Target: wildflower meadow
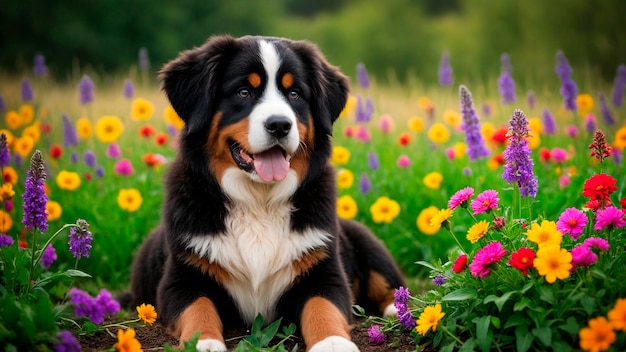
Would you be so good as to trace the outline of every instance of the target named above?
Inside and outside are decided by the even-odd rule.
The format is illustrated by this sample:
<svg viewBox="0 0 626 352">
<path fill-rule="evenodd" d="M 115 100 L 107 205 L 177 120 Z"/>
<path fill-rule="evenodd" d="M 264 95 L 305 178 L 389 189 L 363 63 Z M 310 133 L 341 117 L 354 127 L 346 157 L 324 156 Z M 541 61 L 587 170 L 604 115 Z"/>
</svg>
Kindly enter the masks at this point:
<svg viewBox="0 0 626 352">
<path fill-rule="evenodd" d="M 626 65 L 617 66 L 614 82 L 603 82 L 586 73 L 573 71 L 564 52 L 554 53 L 554 75 L 524 87 L 516 86 L 515 59 L 505 53 L 488 81 L 459 81 L 452 66 L 454 59 L 446 51 L 432 69 L 439 72 L 438 84 L 426 85 L 413 78 L 402 84 L 378 85 L 361 62 L 343 71 L 353 77 L 351 96 L 334 129 L 332 162 L 337 172 L 337 212 L 340 217 L 359 220 L 369 226 L 387 246 L 409 280 L 408 287 L 396 288 L 397 317 L 373 317 L 356 305 L 353 312 L 368 329 L 370 344 L 393 350 L 399 336 L 410 336 L 413 350 L 464 351 L 514 350 L 615 351 L 626 349 L 626 180 L 623 154 L 626 143 Z M 107 348 L 123 351 L 140 351 L 142 342 L 133 329 L 158 322 L 158 311 L 145 303 L 131 312 L 120 309 L 114 294 L 128 288 L 132 257 L 142 240 L 159 221 L 163 195 L 162 178 L 177 150 L 177 134 L 185 127 L 160 90 L 156 75 L 142 64 L 118 74 L 79 73 L 62 82 L 52 79 L 43 56 L 37 55 L 32 69 L 20 76 L 4 76 L 0 82 L 0 186 L 0 344 L 8 350 L 79 351 L 78 337 L 106 330 L 119 341 Z"/>
</svg>

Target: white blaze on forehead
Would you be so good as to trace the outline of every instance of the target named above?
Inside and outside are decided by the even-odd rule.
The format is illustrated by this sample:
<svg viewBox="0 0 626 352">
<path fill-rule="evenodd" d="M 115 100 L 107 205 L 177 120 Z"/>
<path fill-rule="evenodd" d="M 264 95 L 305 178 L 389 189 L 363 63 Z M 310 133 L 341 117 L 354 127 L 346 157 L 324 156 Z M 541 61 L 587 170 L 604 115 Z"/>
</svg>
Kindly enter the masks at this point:
<svg viewBox="0 0 626 352">
<path fill-rule="evenodd" d="M 278 88 L 278 72 L 281 66 L 281 58 L 275 46 L 271 43 L 267 41 L 259 41 L 259 55 L 261 59 L 267 80 L 264 90 L 258 103 L 252 111 L 250 115 L 249 134 L 248 140 L 253 153 L 258 153 L 266 150 L 277 144 L 276 140 L 268 134 L 265 128 L 265 121 L 271 116 L 283 116 L 289 119 L 292 124 L 292 128 L 289 133 L 285 137 L 281 139 L 280 144 L 289 154 L 294 153 L 298 146 L 299 140 L 296 115 L 285 97 Z"/>
</svg>

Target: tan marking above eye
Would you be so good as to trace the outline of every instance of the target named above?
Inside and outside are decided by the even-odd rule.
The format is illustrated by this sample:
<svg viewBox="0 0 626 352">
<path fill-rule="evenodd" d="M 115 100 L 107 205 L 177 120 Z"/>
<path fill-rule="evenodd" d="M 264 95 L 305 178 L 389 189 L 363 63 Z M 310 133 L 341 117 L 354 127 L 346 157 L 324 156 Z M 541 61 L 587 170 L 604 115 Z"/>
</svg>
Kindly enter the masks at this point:
<svg viewBox="0 0 626 352">
<path fill-rule="evenodd" d="M 294 78 L 292 74 L 291 73 L 287 73 L 283 75 L 281 81 L 282 86 L 286 89 L 288 89 L 292 86 L 294 82 Z"/>
<path fill-rule="evenodd" d="M 248 76 L 248 80 L 252 87 L 254 88 L 258 88 L 261 84 L 261 78 L 259 74 L 255 73 L 250 73 Z"/>
</svg>

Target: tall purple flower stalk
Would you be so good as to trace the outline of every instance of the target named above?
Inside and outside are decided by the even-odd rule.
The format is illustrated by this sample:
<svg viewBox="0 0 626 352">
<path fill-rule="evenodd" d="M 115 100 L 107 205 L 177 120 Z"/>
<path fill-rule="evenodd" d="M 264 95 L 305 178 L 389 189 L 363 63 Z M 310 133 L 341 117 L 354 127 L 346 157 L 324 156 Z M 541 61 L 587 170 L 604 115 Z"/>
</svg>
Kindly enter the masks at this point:
<svg viewBox="0 0 626 352">
<path fill-rule="evenodd" d="M 438 75 L 439 79 L 439 85 L 443 86 L 453 85 L 453 79 L 452 75 L 453 71 L 450 62 L 449 53 L 445 51 L 442 55 L 439 67 Z"/>
<path fill-rule="evenodd" d="M 4 132 L 0 133 L 0 168 L 2 168 L 9 165 L 10 159 L 11 161 L 11 156 L 9 148 L 6 134 Z"/>
<path fill-rule="evenodd" d="M 24 102 L 28 102 L 33 101 L 34 97 L 34 92 L 31 84 L 28 78 L 23 78 L 21 82 L 21 89 L 22 101 Z"/>
<path fill-rule="evenodd" d="M 356 68 L 357 72 L 357 82 L 360 87 L 365 89 L 369 88 L 370 84 L 370 81 L 368 73 L 364 63 L 358 63 Z"/>
<path fill-rule="evenodd" d="M 368 97 L 364 103 L 362 98 L 359 96 L 357 96 L 357 104 L 355 122 L 364 124 L 370 121 L 374 112 L 374 108 L 372 100 Z"/>
<path fill-rule="evenodd" d="M 124 82 L 123 87 L 123 96 L 127 99 L 131 99 L 134 97 L 135 91 L 134 86 L 131 80 L 130 79 L 126 79 Z"/>
<path fill-rule="evenodd" d="M 27 173 L 27 178 L 25 182 L 25 190 L 23 194 L 23 217 L 22 222 L 27 230 L 37 229 L 45 232 L 48 228 L 46 208 L 47 198 L 44 188 L 44 184 L 47 176 L 45 172 L 45 165 L 41 151 L 36 150 L 31 158 L 31 165 Z"/>
<path fill-rule="evenodd" d="M 614 81 L 614 85 L 612 95 L 612 101 L 614 106 L 619 107 L 623 106 L 623 101 L 624 93 L 626 89 L 626 65 L 622 64 L 617 67 L 617 73 Z"/>
<path fill-rule="evenodd" d="M 544 129 L 544 133 L 548 135 L 552 135 L 557 133 L 557 126 L 553 116 L 547 108 L 544 108 L 542 116 L 543 125 Z"/>
<path fill-rule="evenodd" d="M 43 55 L 37 54 L 34 58 L 34 62 L 33 71 L 36 77 L 37 76 L 41 76 L 45 74 L 48 70 L 48 69 L 45 63 L 45 58 Z"/>
<path fill-rule="evenodd" d="M 396 291 L 394 295 L 394 306 L 398 313 L 398 318 L 400 323 L 408 329 L 411 330 L 415 327 L 415 321 L 409 308 L 409 301 L 410 293 L 408 289 L 401 286 Z"/>
<path fill-rule="evenodd" d="M 467 88 L 462 84 L 459 89 L 460 101 L 460 106 L 463 119 L 462 128 L 466 135 L 467 153 L 471 161 L 473 161 L 479 158 L 487 157 L 491 153 L 485 145 L 481 132 L 481 128 L 479 119 L 474 108 L 471 94 Z"/>
<path fill-rule="evenodd" d="M 508 71 L 503 71 L 498 79 L 499 92 L 501 96 L 501 100 L 502 104 L 508 104 L 512 103 L 516 101 L 515 84 Z"/>
<path fill-rule="evenodd" d="M 516 109 L 509 123 L 509 132 L 506 134 L 510 142 L 503 154 L 506 162 L 503 174 L 503 179 L 510 183 L 516 183 L 520 190 L 520 196 L 525 197 L 530 196 L 535 198 L 538 187 L 538 183 L 537 179 L 533 173 L 533 162 L 530 157 L 531 151 L 527 137 L 530 131 L 527 118 L 521 110 Z"/>
<path fill-rule="evenodd" d="M 139 51 L 138 56 L 138 64 L 139 68 L 141 71 L 145 71 L 149 70 L 150 66 L 150 63 L 147 49 L 145 47 L 141 47 Z"/>
<path fill-rule="evenodd" d="M 608 125 L 610 126 L 615 125 L 616 121 L 607 103 L 606 98 L 603 92 L 600 92 L 599 95 L 600 107 L 600 111 L 603 117 L 604 122 Z"/>
<path fill-rule="evenodd" d="M 576 98 L 578 94 L 578 89 L 576 84 L 571 76 L 573 72 L 565 55 L 563 51 L 559 50 L 556 55 L 557 64 L 555 68 L 555 72 L 560 79 L 562 84 L 560 89 L 560 93 L 564 100 L 564 105 L 566 110 L 574 111 L 577 108 L 576 103 Z"/>
<path fill-rule="evenodd" d="M 89 258 L 89 252 L 92 246 L 91 245 L 93 238 L 92 234 L 89 230 L 89 225 L 86 221 L 82 219 L 78 219 L 76 222 L 77 227 L 71 227 L 69 234 L 69 250 L 76 259 L 83 257 Z"/>
<path fill-rule="evenodd" d="M 77 146 L 79 141 L 76 129 L 72 124 L 69 117 L 66 113 L 62 113 L 63 131 L 63 138 L 64 136 L 63 143 L 64 147 Z"/>
<path fill-rule="evenodd" d="M 503 53 L 501 56 L 501 70 L 509 73 L 510 74 L 512 74 L 513 69 L 510 60 L 510 56 L 507 54 L 509 53 Z"/>
<path fill-rule="evenodd" d="M 533 90 L 529 90 L 531 91 L 528 91 L 526 100 L 530 110 L 534 109 L 534 108 L 536 104 L 536 96 L 534 91 Z"/>
<path fill-rule="evenodd" d="M 86 75 L 84 75 L 78 85 L 79 97 L 79 101 L 82 105 L 86 105 L 94 100 L 94 84 L 92 80 Z"/>
</svg>

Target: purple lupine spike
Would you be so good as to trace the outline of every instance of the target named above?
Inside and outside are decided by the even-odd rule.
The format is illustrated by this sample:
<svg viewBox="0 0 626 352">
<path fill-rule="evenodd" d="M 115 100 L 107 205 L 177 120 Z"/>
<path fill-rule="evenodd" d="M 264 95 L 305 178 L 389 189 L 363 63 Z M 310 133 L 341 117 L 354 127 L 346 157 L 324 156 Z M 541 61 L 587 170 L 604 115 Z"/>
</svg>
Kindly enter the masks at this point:
<svg viewBox="0 0 626 352">
<path fill-rule="evenodd" d="M 10 150 L 8 146 L 7 135 L 3 132 L 1 133 L 0 134 L 0 168 L 2 168 L 9 165 L 11 159 L 11 155 Z"/>
<path fill-rule="evenodd" d="M 600 110 L 601 113 L 603 117 L 603 121 L 608 125 L 610 126 L 615 125 L 616 121 L 606 101 L 606 98 L 603 92 L 599 92 Z"/>
<path fill-rule="evenodd" d="M 508 104 L 512 103 L 516 101 L 515 90 L 515 84 L 513 80 L 508 71 L 503 70 L 498 80 L 499 92 L 501 96 L 501 100 L 502 104 Z"/>
<path fill-rule="evenodd" d="M 623 101 L 624 93 L 626 89 L 626 65 L 622 64 L 618 66 L 613 88 L 612 97 L 613 106 L 620 107 L 623 105 Z"/>
<path fill-rule="evenodd" d="M 21 82 L 21 87 L 22 101 L 26 103 L 27 102 L 33 101 L 34 97 L 34 92 L 31 84 L 28 78 L 23 78 Z"/>
<path fill-rule="evenodd" d="M 438 75 L 439 79 L 439 84 L 442 86 L 448 86 L 453 84 L 453 79 L 452 75 L 453 71 L 450 62 L 449 54 L 446 50 L 442 55 L 439 67 Z"/>
<path fill-rule="evenodd" d="M 501 56 L 501 71 L 503 72 L 507 72 L 510 74 L 512 74 L 513 69 L 510 61 L 510 57 L 508 53 L 503 53 Z"/>
<path fill-rule="evenodd" d="M 564 99 L 564 105 L 565 109 L 569 111 L 573 111 L 577 109 L 576 98 L 578 94 L 578 89 L 576 83 L 570 78 L 566 78 L 563 82 L 561 87 L 560 92 Z"/>
<path fill-rule="evenodd" d="M 544 133 L 548 135 L 552 135 L 557 133 L 557 126 L 553 116 L 549 111 L 547 108 L 544 108 L 542 116 L 543 125 L 544 129 Z"/>
<path fill-rule="evenodd" d="M 372 187 L 372 186 L 371 182 L 367 173 L 362 173 L 359 182 L 358 186 L 359 190 L 362 194 L 366 194 L 371 191 Z"/>
<path fill-rule="evenodd" d="M 63 136 L 64 138 L 63 143 L 64 147 L 69 147 L 78 145 L 79 140 L 76 129 L 72 124 L 69 117 L 66 113 L 62 113 L 63 131 Z"/>
<path fill-rule="evenodd" d="M 473 103 L 471 94 L 467 88 L 462 84 L 459 89 L 461 113 L 463 118 L 462 126 L 461 126 L 466 135 L 467 153 L 471 161 L 488 156 L 490 153 L 489 149 L 486 147 L 482 136 L 480 122 L 479 118 L 476 113 Z"/>
<path fill-rule="evenodd" d="M 90 77 L 86 75 L 84 75 L 78 85 L 79 97 L 79 101 L 82 105 L 86 105 L 94 100 L 94 84 Z"/>
<path fill-rule="evenodd" d="M 36 150 L 31 157 L 31 165 L 27 173 L 27 178 L 25 182 L 25 190 L 23 194 L 23 217 L 22 222 L 27 230 L 37 229 L 45 232 L 48 228 L 46 208 L 47 198 L 44 185 L 47 176 L 45 170 L 45 165 L 41 151 Z"/>
<path fill-rule="evenodd" d="M 364 124 L 370 121 L 374 112 L 374 108 L 372 100 L 368 97 L 364 103 L 361 97 L 357 95 L 357 104 L 355 120 L 358 123 Z"/>
<path fill-rule="evenodd" d="M 585 118 L 585 129 L 589 134 L 593 134 L 597 127 L 595 116 L 593 113 L 588 113 Z"/>
<path fill-rule="evenodd" d="M 138 58 L 138 65 L 140 70 L 143 71 L 148 71 L 150 67 L 150 63 L 147 48 L 143 47 L 139 49 Z"/>
<path fill-rule="evenodd" d="M 533 90 L 529 90 L 531 91 L 528 91 L 526 99 L 528 105 L 531 110 L 535 108 L 536 104 L 536 96 L 534 91 Z"/>
<path fill-rule="evenodd" d="M 506 163 L 504 166 L 503 179 L 510 183 L 516 183 L 520 190 L 520 196 L 525 197 L 530 196 L 535 198 L 538 187 L 538 183 L 537 179 L 533 173 L 533 162 L 530 157 L 531 151 L 527 137 L 530 131 L 527 118 L 521 110 L 516 109 L 509 123 L 509 132 L 506 134 L 510 142 L 503 154 Z"/>
<path fill-rule="evenodd" d="M 127 99 L 131 99 L 134 97 L 135 91 L 134 85 L 130 79 L 126 79 L 124 82 L 123 87 L 123 96 Z"/>
<path fill-rule="evenodd" d="M 45 58 L 43 55 L 37 54 L 34 58 L 34 64 L 33 71 L 36 77 L 37 76 L 41 76 L 47 73 L 48 69 L 45 63 Z"/>
<path fill-rule="evenodd" d="M 364 63 L 358 63 L 356 68 L 357 72 L 357 82 L 360 87 L 365 89 L 369 88 L 370 84 L 370 81 L 368 73 Z"/>
<path fill-rule="evenodd" d="M 82 257 L 88 258 L 90 249 L 92 248 L 91 243 L 93 239 L 92 233 L 89 230 L 89 225 L 86 221 L 82 219 L 78 219 L 76 222 L 77 227 L 71 227 L 69 234 L 69 250 L 76 259 L 80 259 Z"/>
<path fill-rule="evenodd" d="M 573 72 L 571 67 L 563 51 L 562 50 L 558 50 L 556 54 L 556 58 L 557 64 L 555 68 L 555 72 L 560 79 L 562 80 L 565 78 L 570 77 Z"/>
<path fill-rule="evenodd" d="M 88 150 L 83 153 L 83 160 L 86 165 L 92 168 L 94 168 L 96 165 L 96 155 L 93 151 L 89 150 Z"/>
<path fill-rule="evenodd" d="M 369 152 L 368 155 L 368 166 L 374 171 L 378 169 L 380 165 L 378 158 L 375 152 Z"/>
</svg>

